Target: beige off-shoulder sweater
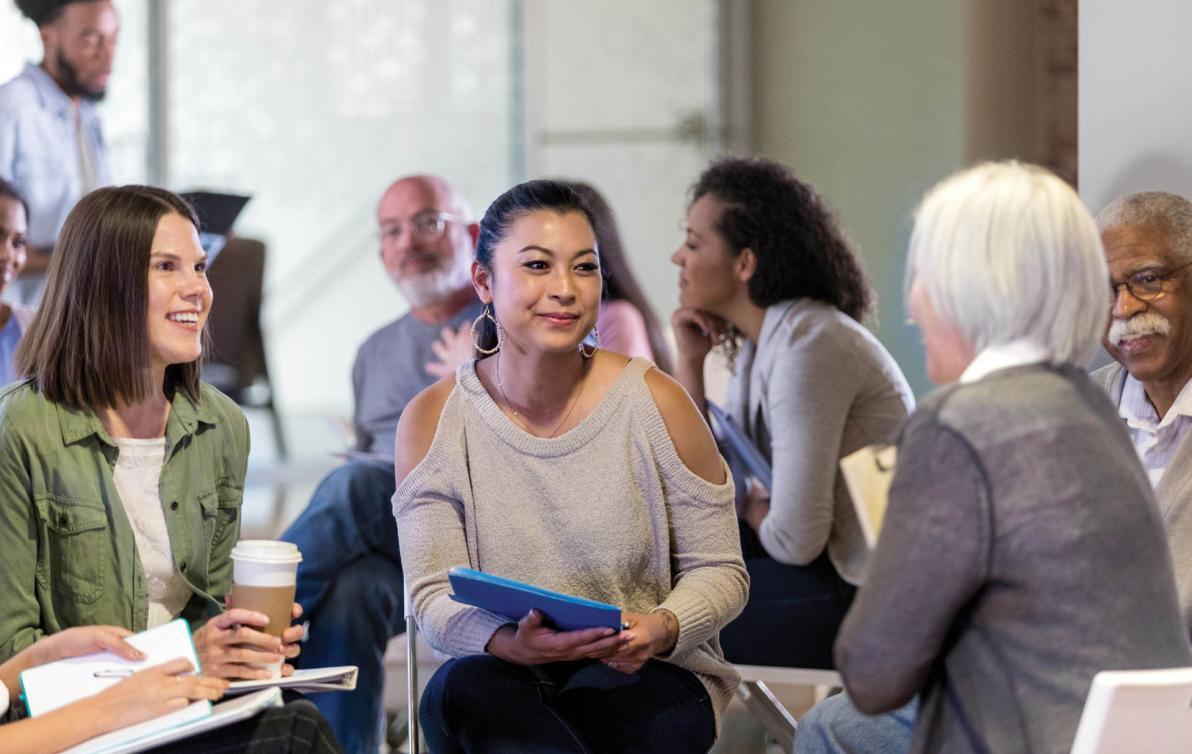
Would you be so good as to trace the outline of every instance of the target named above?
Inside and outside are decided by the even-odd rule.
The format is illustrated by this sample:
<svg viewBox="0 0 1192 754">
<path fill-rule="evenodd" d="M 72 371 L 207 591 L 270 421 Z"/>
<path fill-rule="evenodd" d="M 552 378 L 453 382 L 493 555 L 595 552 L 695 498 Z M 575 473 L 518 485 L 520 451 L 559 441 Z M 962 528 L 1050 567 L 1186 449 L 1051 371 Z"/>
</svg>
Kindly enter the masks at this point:
<svg viewBox="0 0 1192 754">
<path fill-rule="evenodd" d="M 644 613 L 663 607 L 678 617 L 680 631 L 675 649 L 663 659 L 695 673 L 708 689 L 718 721 L 740 680 L 720 649 L 718 631 L 744 608 L 749 580 L 741 558 L 731 482 L 713 485 L 689 470 L 680 459 L 644 378 L 649 361 L 632 360 L 590 415 L 573 429 L 552 440 L 532 436 L 511 422 L 487 393 L 470 362 L 457 371 L 457 383 L 444 406 L 430 450 L 398 487 L 393 498 L 405 575 L 420 630 L 433 647 L 454 657 L 482 653 L 492 634 L 509 619 L 451 601 L 447 570 L 461 565 Z"/>
</svg>

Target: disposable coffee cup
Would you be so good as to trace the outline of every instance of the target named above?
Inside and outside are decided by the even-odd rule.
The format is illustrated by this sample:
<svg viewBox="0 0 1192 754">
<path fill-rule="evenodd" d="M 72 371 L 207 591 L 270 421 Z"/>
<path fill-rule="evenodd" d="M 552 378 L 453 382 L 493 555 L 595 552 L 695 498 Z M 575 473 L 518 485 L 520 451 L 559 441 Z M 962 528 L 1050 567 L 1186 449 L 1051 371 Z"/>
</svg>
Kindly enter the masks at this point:
<svg viewBox="0 0 1192 754">
<path fill-rule="evenodd" d="M 270 618 L 264 632 L 279 638 L 283 631 L 291 625 L 292 607 L 295 595 L 297 566 L 303 558 L 293 543 L 269 540 L 240 540 L 232 551 L 233 571 L 232 606 L 262 613 Z M 280 678 L 283 661 L 258 666 L 270 670 L 273 678 Z"/>
</svg>

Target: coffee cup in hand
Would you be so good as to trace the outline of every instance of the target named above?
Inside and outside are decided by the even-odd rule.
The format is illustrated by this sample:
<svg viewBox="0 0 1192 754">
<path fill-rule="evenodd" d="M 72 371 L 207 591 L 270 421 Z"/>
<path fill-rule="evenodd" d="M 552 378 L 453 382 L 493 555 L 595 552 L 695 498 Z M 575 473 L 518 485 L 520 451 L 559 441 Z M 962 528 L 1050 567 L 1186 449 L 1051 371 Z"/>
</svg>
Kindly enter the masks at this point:
<svg viewBox="0 0 1192 754">
<path fill-rule="evenodd" d="M 233 570 L 232 600 L 235 607 L 262 613 L 268 616 L 269 622 L 263 631 L 278 638 L 291 623 L 296 584 L 296 569 L 302 558 L 295 544 L 286 542 L 267 540 L 240 540 L 232 550 Z M 271 672 L 273 678 L 280 678 L 283 660 L 263 667 Z"/>
</svg>

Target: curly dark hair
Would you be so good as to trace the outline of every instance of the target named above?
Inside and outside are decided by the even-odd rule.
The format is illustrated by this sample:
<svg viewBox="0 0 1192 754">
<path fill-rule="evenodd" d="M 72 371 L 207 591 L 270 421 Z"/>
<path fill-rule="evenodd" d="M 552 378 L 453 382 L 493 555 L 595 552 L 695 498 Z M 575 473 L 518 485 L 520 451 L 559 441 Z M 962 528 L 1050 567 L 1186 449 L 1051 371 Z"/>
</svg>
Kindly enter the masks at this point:
<svg viewBox="0 0 1192 754">
<path fill-rule="evenodd" d="M 14 0 L 17 9 L 27 18 L 35 23 L 39 28 L 51 24 L 59 18 L 65 6 L 78 2 L 92 2 L 97 0 Z"/>
<path fill-rule="evenodd" d="M 704 171 L 691 189 L 692 203 L 708 194 L 725 203 L 716 228 L 735 255 L 749 247 L 757 257 L 757 269 L 747 285 L 751 302 L 764 308 L 784 300 L 805 297 L 828 303 L 859 322 L 873 309 L 874 296 L 850 243 L 839 227 L 834 216 L 818 193 L 784 166 L 760 157 L 730 157 L 717 160 Z"/>
</svg>

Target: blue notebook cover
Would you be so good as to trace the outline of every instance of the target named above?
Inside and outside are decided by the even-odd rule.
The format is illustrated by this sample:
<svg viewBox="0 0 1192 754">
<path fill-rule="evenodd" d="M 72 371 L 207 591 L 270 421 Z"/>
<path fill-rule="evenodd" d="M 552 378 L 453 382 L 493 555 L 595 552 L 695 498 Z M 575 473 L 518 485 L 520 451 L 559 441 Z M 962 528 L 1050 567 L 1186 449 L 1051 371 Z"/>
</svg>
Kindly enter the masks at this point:
<svg viewBox="0 0 1192 754">
<path fill-rule="evenodd" d="M 456 566 L 447 573 L 453 590 L 451 598 L 457 602 L 481 608 L 518 622 L 532 609 L 538 609 L 545 617 L 546 623 L 559 630 L 576 630 L 597 627 L 608 627 L 618 631 L 622 629 L 620 607 L 544 589 L 521 582 Z"/>
<path fill-rule="evenodd" d="M 715 424 L 715 435 L 744 465 L 748 472 L 758 480 L 768 491 L 772 491 L 772 467 L 758 448 L 726 411 L 710 401 L 706 401 L 708 411 Z"/>
</svg>

